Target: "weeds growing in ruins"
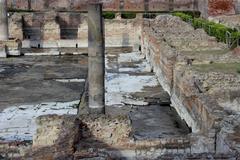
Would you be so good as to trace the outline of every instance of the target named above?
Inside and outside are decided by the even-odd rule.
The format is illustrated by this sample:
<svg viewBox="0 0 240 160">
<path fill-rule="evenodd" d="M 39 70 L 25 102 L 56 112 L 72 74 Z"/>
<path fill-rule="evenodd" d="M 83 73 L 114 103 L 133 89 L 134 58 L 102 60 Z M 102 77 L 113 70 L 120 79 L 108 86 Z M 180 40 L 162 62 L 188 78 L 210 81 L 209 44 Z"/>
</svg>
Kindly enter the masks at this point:
<svg viewBox="0 0 240 160">
<path fill-rule="evenodd" d="M 235 74 L 240 74 L 240 63 L 214 63 L 210 64 L 204 64 L 194 65 L 194 68 L 198 71 L 203 72 L 207 72 L 212 71 L 221 72 Z"/>
<path fill-rule="evenodd" d="M 239 46 L 240 34 L 236 29 L 233 29 L 225 26 L 225 25 L 217 23 L 201 18 L 197 18 L 190 14 L 188 14 L 181 12 L 174 12 L 173 15 L 181 18 L 182 20 L 192 24 L 192 25 L 195 29 L 202 28 L 211 36 L 212 36 L 216 37 L 218 41 L 222 42 L 227 43 L 229 48 L 234 48 L 238 46 Z"/>
<path fill-rule="evenodd" d="M 113 12 L 107 11 L 109 12 L 103 12 L 103 15 L 104 19 L 114 19 L 115 17 L 115 13 Z"/>
<path fill-rule="evenodd" d="M 121 18 L 126 19 L 132 19 L 136 18 L 136 13 L 128 12 L 124 12 L 121 14 Z"/>
<path fill-rule="evenodd" d="M 132 19 L 136 18 L 136 13 L 130 12 L 125 12 L 121 13 L 121 18 L 126 19 Z M 106 11 L 108 12 L 103 12 L 103 15 L 104 19 L 112 19 L 116 18 L 116 14 L 115 13 L 111 11 Z"/>
</svg>

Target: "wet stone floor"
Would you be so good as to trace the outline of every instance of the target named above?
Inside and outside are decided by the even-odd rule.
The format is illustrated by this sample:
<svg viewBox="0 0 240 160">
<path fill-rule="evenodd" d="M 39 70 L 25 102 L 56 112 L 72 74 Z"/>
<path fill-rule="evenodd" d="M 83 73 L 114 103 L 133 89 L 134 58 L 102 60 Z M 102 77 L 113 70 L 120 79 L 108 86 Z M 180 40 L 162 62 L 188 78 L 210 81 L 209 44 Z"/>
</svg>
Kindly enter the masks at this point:
<svg viewBox="0 0 240 160">
<path fill-rule="evenodd" d="M 107 114 L 117 115 L 115 114 L 127 114 L 132 122 L 133 134 L 133 138 L 136 140 L 151 140 L 162 138 L 180 137 L 188 134 L 189 130 L 185 122 L 181 120 L 174 108 L 170 107 L 170 98 L 168 94 L 163 90 L 158 81 L 156 76 L 150 71 L 152 70 L 149 63 L 145 59 L 143 55 L 139 52 L 123 53 L 109 52 L 106 57 L 106 103 L 105 101 Z"/>
<path fill-rule="evenodd" d="M 36 130 L 35 118 L 41 115 L 52 114 L 76 114 L 81 94 L 84 89 L 85 82 L 87 75 L 87 55 L 66 55 L 64 56 L 25 56 L 16 58 L 0 59 L 0 140 L 9 141 L 14 141 L 31 140 Z M 140 140 L 145 139 L 151 139 L 181 136 L 189 133 L 188 128 L 170 105 L 169 95 L 161 88 L 155 75 L 151 71 L 151 67 L 139 52 L 132 52 L 127 48 L 117 49 L 106 50 L 106 66 L 105 81 L 106 93 L 105 97 L 106 113 L 112 115 L 128 115 L 133 125 L 133 137 Z"/>
<path fill-rule="evenodd" d="M 41 115 L 50 114 L 76 114 L 81 92 L 83 91 L 86 77 L 87 75 L 87 56 L 81 55 L 76 55 L 74 56 L 26 56 L 14 58 L 0 59 L 0 134 L 0 139 L 9 141 L 16 140 L 31 140 L 33 135 L 36 131 L 35 118 Z"/>
</svg>

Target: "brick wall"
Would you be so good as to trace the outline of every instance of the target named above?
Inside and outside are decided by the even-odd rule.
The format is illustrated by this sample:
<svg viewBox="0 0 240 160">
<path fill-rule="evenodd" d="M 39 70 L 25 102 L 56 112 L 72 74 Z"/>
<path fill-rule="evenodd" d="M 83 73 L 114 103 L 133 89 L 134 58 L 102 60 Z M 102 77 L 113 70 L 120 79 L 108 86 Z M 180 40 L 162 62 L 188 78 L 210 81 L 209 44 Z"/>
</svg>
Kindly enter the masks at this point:
<svg viewBox="0 0 240 160">
<path fill-rule="evenodd" d="M 169 11 L 169 8 L 173 8 L 175 10 L 192 10 L 196 9 L 195 4 L 195 0 L 96 0 L 102 2 L 103 2 L 105 11 L 106 10 L 113 11 L 147 11 L 145 10 L 154 11 Z M 38 10 L 48 10 L 52 9 L 59 10 L 68 10 L 85 11 L 87 10 L 87 6 L 88 0 L 8 0 L 8 4 L 9 8 L 16 9 L 22 9 L 27 10 L 25 9 Z"/>
<path fill-rule="evenodd" d="M 203 17 L 214 16 L 225 14 L 228 15 L 235 14 L 236 12 L 240 12 L 240 0 L 93 0 L 96 1 L 103 2 L 104 10 L 107 11 L 134 11 L 138 12 L 153 11 L 173 11 L 171 10 L 178 11 L 200 11 Z M 26 10 L 43 11 L 49 10 L 74 11 L 87 11 L 87 5 L 89 1 L 87 0 L 8 0 L 8 4 L 9 8 L 14 9 Z"/>
<path fill-rule="evenodd" d="M 228 15 L 235 14 L 235 1 L 233 0 L 207 0 L 209 1 L 208 6 L 208 12 L 209 16 L 214 16 L 223 14 Z"/>
</svg>

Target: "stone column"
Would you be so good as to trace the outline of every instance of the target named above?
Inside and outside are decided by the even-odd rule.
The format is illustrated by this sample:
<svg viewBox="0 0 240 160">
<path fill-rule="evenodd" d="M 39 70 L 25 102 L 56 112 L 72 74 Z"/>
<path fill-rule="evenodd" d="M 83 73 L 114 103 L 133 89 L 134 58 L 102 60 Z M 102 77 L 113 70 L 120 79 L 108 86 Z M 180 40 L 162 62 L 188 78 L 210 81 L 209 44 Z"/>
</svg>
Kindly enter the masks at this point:
<svg viewBox="0 0 240 160">
<path fill-rule="evenodd" d="M 8 40 L 9 33 L 7 32 L 9 32 L 8 29 L 8 23 L 7 8 L 7 0 L 0 0 L 0 40 Z"/>
<path fill-rule="evenodd" d="M 88 86 L 89 92 L 89 109 L 90 113 L 95 114 L 99 114 L 104 113 L 105 107 L 105 91 L 104 87 L 105 67 L 105 61 L 104 54 L 105 50 L 104 37 L 104 30 L 102 14 L 102 4 L 89 4 L 88 9 L 88 53 L 89 57 L 88 62 L 88 72 L 89 88 Z"/>
</svg>

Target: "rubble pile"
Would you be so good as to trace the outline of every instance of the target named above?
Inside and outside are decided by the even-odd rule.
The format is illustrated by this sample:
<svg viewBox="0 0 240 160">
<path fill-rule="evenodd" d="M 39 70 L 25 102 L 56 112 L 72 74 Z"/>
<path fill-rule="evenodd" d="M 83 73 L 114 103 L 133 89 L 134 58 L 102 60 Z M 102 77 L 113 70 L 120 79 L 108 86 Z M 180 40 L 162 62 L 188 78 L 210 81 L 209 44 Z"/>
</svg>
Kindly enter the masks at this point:
<svg viewBox="0 0 240 160">
<path fill-rule="evenodd" d="M 218 43 L 214 37 L 212 37 L 208 36 L 206 32 L 202 29 L 199 29 L 195 30 L 192 26 L 187 23 L 183 21 L 178 17 L 168 16 L 170 15 L 165 15 L 163 16 L 158 16 L 153 24 L 154 24 L 152 27 L 155 32 L 155 35 L 159 37 L 161 39 L 163 39 L 173 47 L 179 50 L 180 51 L 190 51 L 192 50 L 197 51 L 201 50 L 201 51 L 206 50 L 210 50 L 214 49 L 219 50 L 225 49 L 226 45 L 221 43 Z"/>
</svg>

